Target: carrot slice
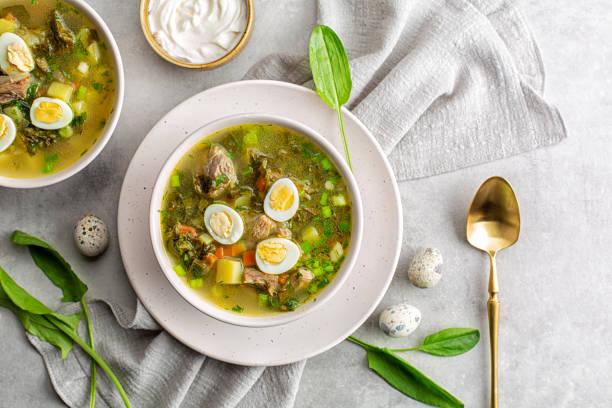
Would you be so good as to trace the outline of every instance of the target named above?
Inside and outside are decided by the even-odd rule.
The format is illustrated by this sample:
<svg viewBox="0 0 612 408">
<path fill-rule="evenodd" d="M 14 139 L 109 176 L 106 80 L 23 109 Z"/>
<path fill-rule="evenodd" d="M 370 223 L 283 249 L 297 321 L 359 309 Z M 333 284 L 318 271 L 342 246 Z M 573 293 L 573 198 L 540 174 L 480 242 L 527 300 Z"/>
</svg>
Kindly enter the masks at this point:
<svg viewBox="0 0 612 408">
<path fill-rule="evenodd" d="M 216 250 L 215 254 L 218 259 L 219 257 L 219 259 L 224 257 L 224 248 L 222 247 L 217 247 Z"/>
<path fill-rule="evenodd" d="M 244 266 L 246 267 L 255 265 L 255 251 L 251 250 L 252 251 L 247 251 L 243 253 L 242 257 Z"/>
<path fill-rule="evenodd" d="M 182 234 L 188 234 L 195 238 L 196 237 L 198 236 L 198 232 L 195 228 L 190 225 L 184 224 L 179 224 L 177 227 L 179 233 Z"/>
<path fill-rule="evenodd" d="M 205 261 L 207 265 L 211 265 L 215 262 L 217 258 L 214 254 L 210 253 L 206 256 Z"/>
<path fill-rule="evenodd" d="M 265 191 L 266 187 L 266 181 L 265 177 L 260 176 L 257 180 L 256 182 L 256 186 L 258 190 L 262 192 Z"/>
<path fill-rule="evenodd" d="M 278 276 L 278 281 L 280 285 L 284 285 L 286 283 L 288 276 L 288 275 L 283 274 Z"/>
</svg>

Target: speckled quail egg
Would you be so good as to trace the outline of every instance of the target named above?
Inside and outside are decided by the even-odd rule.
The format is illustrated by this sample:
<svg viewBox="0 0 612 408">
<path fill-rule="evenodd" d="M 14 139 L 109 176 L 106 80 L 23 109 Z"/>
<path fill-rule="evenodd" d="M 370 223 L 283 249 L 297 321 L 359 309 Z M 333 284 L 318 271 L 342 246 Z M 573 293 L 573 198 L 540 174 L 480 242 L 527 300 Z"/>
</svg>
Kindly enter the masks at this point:
<svg viewBox="0 0 612 408">
<path fill-rule="evenodd" d="M 392 337 L 404 337 L 415 331 L 421 322 L 421 312 L 415 307 L 406 303 L 401 303 L 387 308 L 382 312 L 379 318 L 379 326 L 384 333 Z"/>
<path fill-rule="evenodd" d="M 67 103 L 59 99 L 44 97 L 39 97 L 33 101 L 30 111 L 30 117 L 32 124 L 39 128 L 48 130 L 59 129 L 64 127 L 70 124 L 73 118 L 73 112 Z"/>
<path fill-rule="evenodd" d="M 408 270 L 408 276 L 412 284 L 421 288 L 427 288 L 435 286 L 440 281 L 442 274 L 443 259 L 440 250 L 433 248 L 426 248 L 417 252 L 412 261 Z"/>
<path fill-rule="evenodd" d="M 272 184 L 264 200 L 263 207 L 267 216 L 276 221 L 281 222 L 287 221 L 295 215 L 299 206 L 299 195 L 298 190 L 294 183 L 288 178 L 281 178 Z"/>
<path fill-rule="evenodd" d="M 0 68 L 7 74 L 11 74 L 29 72 L 34 68 L 34 61 L 30 50 L 24 40 L 14 33 L 7 32 L 0 35 Z"/>
<path fill-rule="evenodd" d="M 244 230 L 244 223 L 240 215 L 233 209 L 228 206 L 221 204 L 211 204 L 205 209 L 204 218 L 206 228 L 215 241 L 225 245 L 229 245 L 235 243 L 242 237 Z"/>
<path fill-rule="evenodd" d="M 103 253 L 109 245 L 109 232 L 104 222 L 97 216 L 90 214 L 86 214 L 76 224 L 73 231 L 75 244 L 80 253 L 86 256 L 91 257 L 97 256 Z"/>
<path fill-rule="evenodd" d="M 256 263 L 258 267 L 262 272 L 270 274 L 281 274 L 293 268 L 297 263 L 301 254 L 299 247 L 291 240 L 284 238 L 272 238 L 259 242 L 255 252 Z"/>
<path fill-rule="evenodd" d="M 0 152 L 5 150 L 12 144 L 15 139 L 16 135 L 16 127 L 14 122 L 11 118 L 4 114 L 0 114 Z"/>
</svg>

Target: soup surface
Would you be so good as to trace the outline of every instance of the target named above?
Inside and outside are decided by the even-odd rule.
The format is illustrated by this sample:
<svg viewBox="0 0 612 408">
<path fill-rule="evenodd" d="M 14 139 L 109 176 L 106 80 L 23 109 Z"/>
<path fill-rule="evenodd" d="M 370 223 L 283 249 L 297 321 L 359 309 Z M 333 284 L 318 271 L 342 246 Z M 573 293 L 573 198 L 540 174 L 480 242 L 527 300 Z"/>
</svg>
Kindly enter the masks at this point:
<svg viewBox="0 0 612 408">
<path fill-rule="evenodd" d="M 195 146 L 180 160 L 168 182 L 160 212 L 163 238 L 166 250 L 175 264 L 174 269 L 187 285 L 220 308 L 248 315 L 260 315 L 291 311 L 315 297 L 335 276 L 343 261 L 351 236 L 351 201 L 343 179 L 329 158 L 305 137 L 291 130 L 269 124 L 246 124 L 225 129 L 206 138 Z"/>
<path fill-rule="evenodd" d="M 35 178 L 58 171 L 69 166 L 80 159 L 97 141 L 105 127 L 114 105 L 115 75 L 112 60 L 105 43 L 91 22 L 75 8 L 63 2 L 52 0 L 0 0 L 0 64 L 2 71 L 0 78 L 0 176 L 19 178 Z M 11 121 L 14 125 L 14 139 L 10 135 Z"/>
</svg>

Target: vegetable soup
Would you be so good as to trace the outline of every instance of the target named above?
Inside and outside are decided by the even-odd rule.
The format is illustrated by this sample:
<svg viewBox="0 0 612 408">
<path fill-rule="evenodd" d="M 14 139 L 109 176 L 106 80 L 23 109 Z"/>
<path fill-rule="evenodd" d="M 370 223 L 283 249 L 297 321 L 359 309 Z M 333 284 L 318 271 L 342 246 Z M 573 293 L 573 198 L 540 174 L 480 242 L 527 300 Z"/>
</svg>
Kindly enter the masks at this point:
<svg viewBox="0 0 612 408">
<path fill-rule="evenodd" d="M 307 138 L 289 129 L 269 124 L 246 124 L 227 128 L 206 138 L 196 145 L 179 161 L 167 184 L 160 212 L 163 239 L 166 251 L 175 264 L 174 271 L 195 291 L 220 308 L 248 315 L 263 315 L 291 311 L 312 299 L 334 278 L 344 259 L 351 237 L 351 201 L 343 179 L 330 159 Z"/>
<path fill-rule="evenodd" d="M 103 40 L 92 23 L 74 7 L 60 1 L 50 0 L 0 0 L 0 87 L 0 176 L 16 178 L 33 178 L 56 172 L 78 161 L 97 141 L 104 129 L 113 109 L 115 92 L 115 74 L 111 57 Z"/>
</svg>

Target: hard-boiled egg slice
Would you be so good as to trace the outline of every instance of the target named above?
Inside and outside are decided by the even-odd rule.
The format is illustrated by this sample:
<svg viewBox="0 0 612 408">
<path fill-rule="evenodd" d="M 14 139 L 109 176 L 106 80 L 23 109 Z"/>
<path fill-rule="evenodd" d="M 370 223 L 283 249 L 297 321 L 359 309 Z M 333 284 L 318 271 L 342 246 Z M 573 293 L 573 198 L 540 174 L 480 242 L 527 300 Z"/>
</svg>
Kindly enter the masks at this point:
<svg viewBox="0 0 612 408">
<path fill-rule="evenodd" d="M 62 128 L 70 124 L 73 118 L 73 112 L 67 103 L 59 99 L 44 97 L 40 97 L 33 101 L 30 111 L 30 117 L 32 124 L 39 128 L 51 130 Z"/>
<path fill-rule="evenodd" d="M 244 224 L 242 218 L 234 209 L 222 204 L 211 204 L 206 208 L 204 216 L 205 224 L 206 228 L 216 242 L 226 245 L 235 243 L 242 237 L 244 230 Z"/>
<path fill-rule="evenodd" d="M 299 195 L 296 185 L 288 178 L 282 178 L 273 183 L 266 196 L 263 204 L 266 215 L 278 222 L 283 222 L 292 218 L 296 213 L 299 206 Z"/>
<path fill-rule="evenodd" d="M 24 40 L 14 33 L 6 32 L 0 36 L 0 68 L 7 74 L 30 72 L 34 67 L 34 61 L 30 50 Z"/>
<path fill-rule="evenodd" d="M 271 238 L 260 242 L 257 246 L 255 255 L 257 266 L 262 272 L 270 274 L 281 274 L 293 268 L 298 262 L 301 253 L 299 247 L 291 240 L 283 238 Z"/>
<path fill-rule="evenodd" d="M 0 114 L 0 152 L 5 150 L 12 144 L 15 139 L 16 135 L 16 127 L 13 120 L 5 114 Z"/>
</svg>

